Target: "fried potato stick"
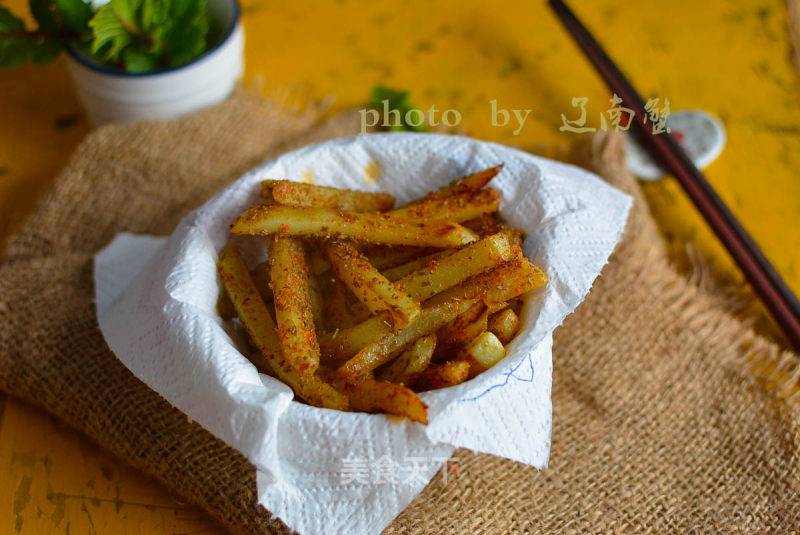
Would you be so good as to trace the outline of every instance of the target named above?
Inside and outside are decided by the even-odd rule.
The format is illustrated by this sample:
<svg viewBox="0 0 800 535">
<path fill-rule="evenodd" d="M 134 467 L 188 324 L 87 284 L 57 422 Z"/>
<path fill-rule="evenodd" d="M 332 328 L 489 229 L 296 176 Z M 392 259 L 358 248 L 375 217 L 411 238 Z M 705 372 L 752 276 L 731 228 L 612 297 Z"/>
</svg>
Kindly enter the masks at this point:
<svg viewBox="0 0 800 535">
<path fill-rule="evenodd" d="M 262 182 L 262 198 L 266 182 L 271 182 L 269 189 L 270 195 L 276 203 L 284 205 L 330 208 L 358 212 L 381 212 L 392 209 L 396 199 L 388 193 L 374 193 L 350 190 L 285 180 L 275 180 Z"/>
<path fill-rule="evenodd" d="M 400 328 L 405 327 L 420 314 L 421 309 L 419 303 L 400 290 L 374 267 L 370 264 L 366 258 L 349 243 L 345 242 L 326 242 L 323 246 L 334 273 L 351 291 L 356 298 L 372 313 L 387 312 L 394 326 Z"/>
<path fill-rule="evenodd" d="M 505 164 L 501 164 L 463 177 L 452 182 L 436 191 L 409 203 L 409 205 L 419 204 L 428 201 L 463 193 L 470 193 L 478 191 L 491 181 L 502 169 Z"/>
<path fill-rule="evenodd" d="M 274 322 L 267 309 L 238 250 L 229 244 L 220 255 L 218 269 L 225 288 L 246 331 L 272 371 L 300 397 L 314 406 L 346 410 L 348 405 L 347 398 L 313 374 L 306 373 L 295 367 L 284 356 Z"/>
<path fill-rule="evenodd" d="M 338 376 L 348 378 L 363 375 L 387 362 L 408 344 L 423 336 L 431 334 L 466 310 L 476 302 L 473 300 L 457 300 L 443 303 L 434 307 L 424 309 L 418 318 L 407 327 L 395 333 L 390 333 L 376 342 L 361 349 L 357 354 L 341 365 L 337 371 Z"/>
<path fill-rule="evenodd" d="M 279 233 L 283 235 L 298 236 L 315 236 L 333 238 L 346 238 L 363 241 L 400 245 L 413 245 L 446 248 L 458 247 L 476 240 L 476 235 L 458 224 L 441 221 L 413 221 L 396 218 L 383 214 L 348 212 L 325 208 L 276 206 L 259 206 L 250 209 L 236 219 L 231 228 L 231 233 L 237 235 L 267 235 Z"/>
</svg>

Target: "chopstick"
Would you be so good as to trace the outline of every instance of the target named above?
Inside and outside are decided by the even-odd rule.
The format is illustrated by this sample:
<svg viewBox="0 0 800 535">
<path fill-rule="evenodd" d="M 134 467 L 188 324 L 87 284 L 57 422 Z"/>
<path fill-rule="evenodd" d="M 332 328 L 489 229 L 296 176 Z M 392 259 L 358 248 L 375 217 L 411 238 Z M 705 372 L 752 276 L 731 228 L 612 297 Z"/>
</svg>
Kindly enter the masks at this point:
<svg viewBox="0 0 800 535">
<path fill-rule="evenodd" d="M 654 159 L 661 163 L 677 180 L 727 250 L 784 333 L 786 337 L 795 350 L 800 351 L 800 302 L 760 249 L 684 151 L 672 135 L 668 133 L 655 134 L 640 121 L 634 120 L 632 123 L 642 143 Z M 598 43 L 562 0 L 549 0 L 549 4 L 566 28 L 609 86 L 638 117 L 647 117 L 643 100 Z"/>
</svg>

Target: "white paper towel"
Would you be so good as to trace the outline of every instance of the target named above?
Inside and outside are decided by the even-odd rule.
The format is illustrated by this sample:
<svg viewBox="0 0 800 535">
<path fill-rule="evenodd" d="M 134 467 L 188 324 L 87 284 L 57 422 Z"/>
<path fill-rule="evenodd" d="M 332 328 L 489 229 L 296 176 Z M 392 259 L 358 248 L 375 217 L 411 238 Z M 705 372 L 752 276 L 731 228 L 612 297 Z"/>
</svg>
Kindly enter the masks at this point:
<svg viewBox="0 0 800 535">
<path fill-rule="evenodd" d="M 302 535 L 334 534 L 378 534 L 424 487 L 432 477 L 457 478 L 456 460 L 444 461 L 459 447 L 501 456 L 542 468 L 549 457 L 551 421 L 552 330 L 583 300 L 620 237 L 632 200 L 586 171 L 502 146 L 461 137 L 424 134 L 380 134 L 329 141 L 292 152 L 250 172 L 185 218 L 168 239 L 121 234 L 95 257 L 95 280 L 99 325 L 111 349 L 135 375 L 223 441 L 242 452 L 257 468 L 259 502 Z M 428 426 L 383 416 L 319 409 L 292 401 L 292 390 L 271 377 L 260 375 L 235 346 L 214 309 L 220 289 L 216 268 L 217 254 L 229 239 L 228 226 L 238 214 L 258 201 L 259 183 L 265 179 L 314 180 L 319 184 L 371 191 L 390 191 L 402 204 L 465 174 L 503 162 L 506 167 L 490 184 L 502 194 L 500 211 L 508 223 L 525 231 L 524 253 L 549 274 L 549 285 L 530 294 L 523 308 L 521 332 L 508 348 L 508 356 L 493 368 L 462 385 L 420 395 L 429 406 Z"/>
</svg>

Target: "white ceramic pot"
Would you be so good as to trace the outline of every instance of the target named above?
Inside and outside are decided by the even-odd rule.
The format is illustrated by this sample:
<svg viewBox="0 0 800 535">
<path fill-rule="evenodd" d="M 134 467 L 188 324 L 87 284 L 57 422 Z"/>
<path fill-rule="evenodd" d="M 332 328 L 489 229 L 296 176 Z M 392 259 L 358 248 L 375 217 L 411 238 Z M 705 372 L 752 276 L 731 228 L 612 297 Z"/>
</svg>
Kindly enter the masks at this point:
<svg viewBox="0 0 800 535">
<path fill-rule="evenodd" d="M 178 68 L 138 74 L 128 73 L 104 66 L 71 49 L 68 56 L 69 65 L 78 95 L 90 120 L 96 125 L 116 121 L 127 121 L 151 118 L 172 118 L 216 103 L 226 98 L 232 91 L 243 70 L 244 33 L 240 17 L 240 10 L 236 0 L 206 0 L 209 13 L 223 28 L 221 41 L 193 61 Z"/>
</svg>

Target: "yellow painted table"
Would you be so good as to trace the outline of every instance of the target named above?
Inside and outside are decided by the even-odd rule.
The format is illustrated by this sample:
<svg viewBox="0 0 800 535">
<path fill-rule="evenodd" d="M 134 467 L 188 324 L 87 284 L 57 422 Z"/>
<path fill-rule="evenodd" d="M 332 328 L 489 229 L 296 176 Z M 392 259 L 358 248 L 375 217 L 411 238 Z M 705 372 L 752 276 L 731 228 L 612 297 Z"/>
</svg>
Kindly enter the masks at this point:
<svg viewBox="0 0 800 535">
<path fill-rule="evenodd" d="M 245 85 L 266 94 L 289 92 L 298 102 L 322 102 L 331 112 L 363 104 L 375 83 L 411 90 L 417 108 L 457 109 L 463 118 L 461 128 L 476 137 L 517 145 L 544 155 L 557 156 L 578 134 L 559 132 L 561 112 L 572 118 L 571 97 L 588 96 L 589 123 L 609 107 L 607 90 L 543 3 L 526 0 L 486 2 L 481 0 L 287 1 L 243 0 L 247 36 Z M 723 119 L 729 139 L 722 156 L 707 169 L 707 176 L 796 291 L 800 292 L 800 84 L 792 56 L 785 4 L 780 0 L 694 2 L 687 0 L 664 2 L 574 1 L 573 6 L 646 97 L 669 98 L 672 109 L 704 109 Z M 191 534 L 224 532 L 212 519 L 37 409 L 0 395 L 0 533 Z M 4 239 L 17 227 L 89 129 L 76 101 L 63 59 L 49 66 L 0 71 L 0 234 Z M 729 260 L 671 179 L 645 185 L 645 190 L 665 234 L 679 253 L 688 243 L 714 262 L 720 280 L 739 281 Z M 504 109 L 531 110 L 524 125 L 492 126 L 491 100 Z M 10 0 L 9 7 L 18 12 L 24 9 L 24 0 Z"/>
</svg>

